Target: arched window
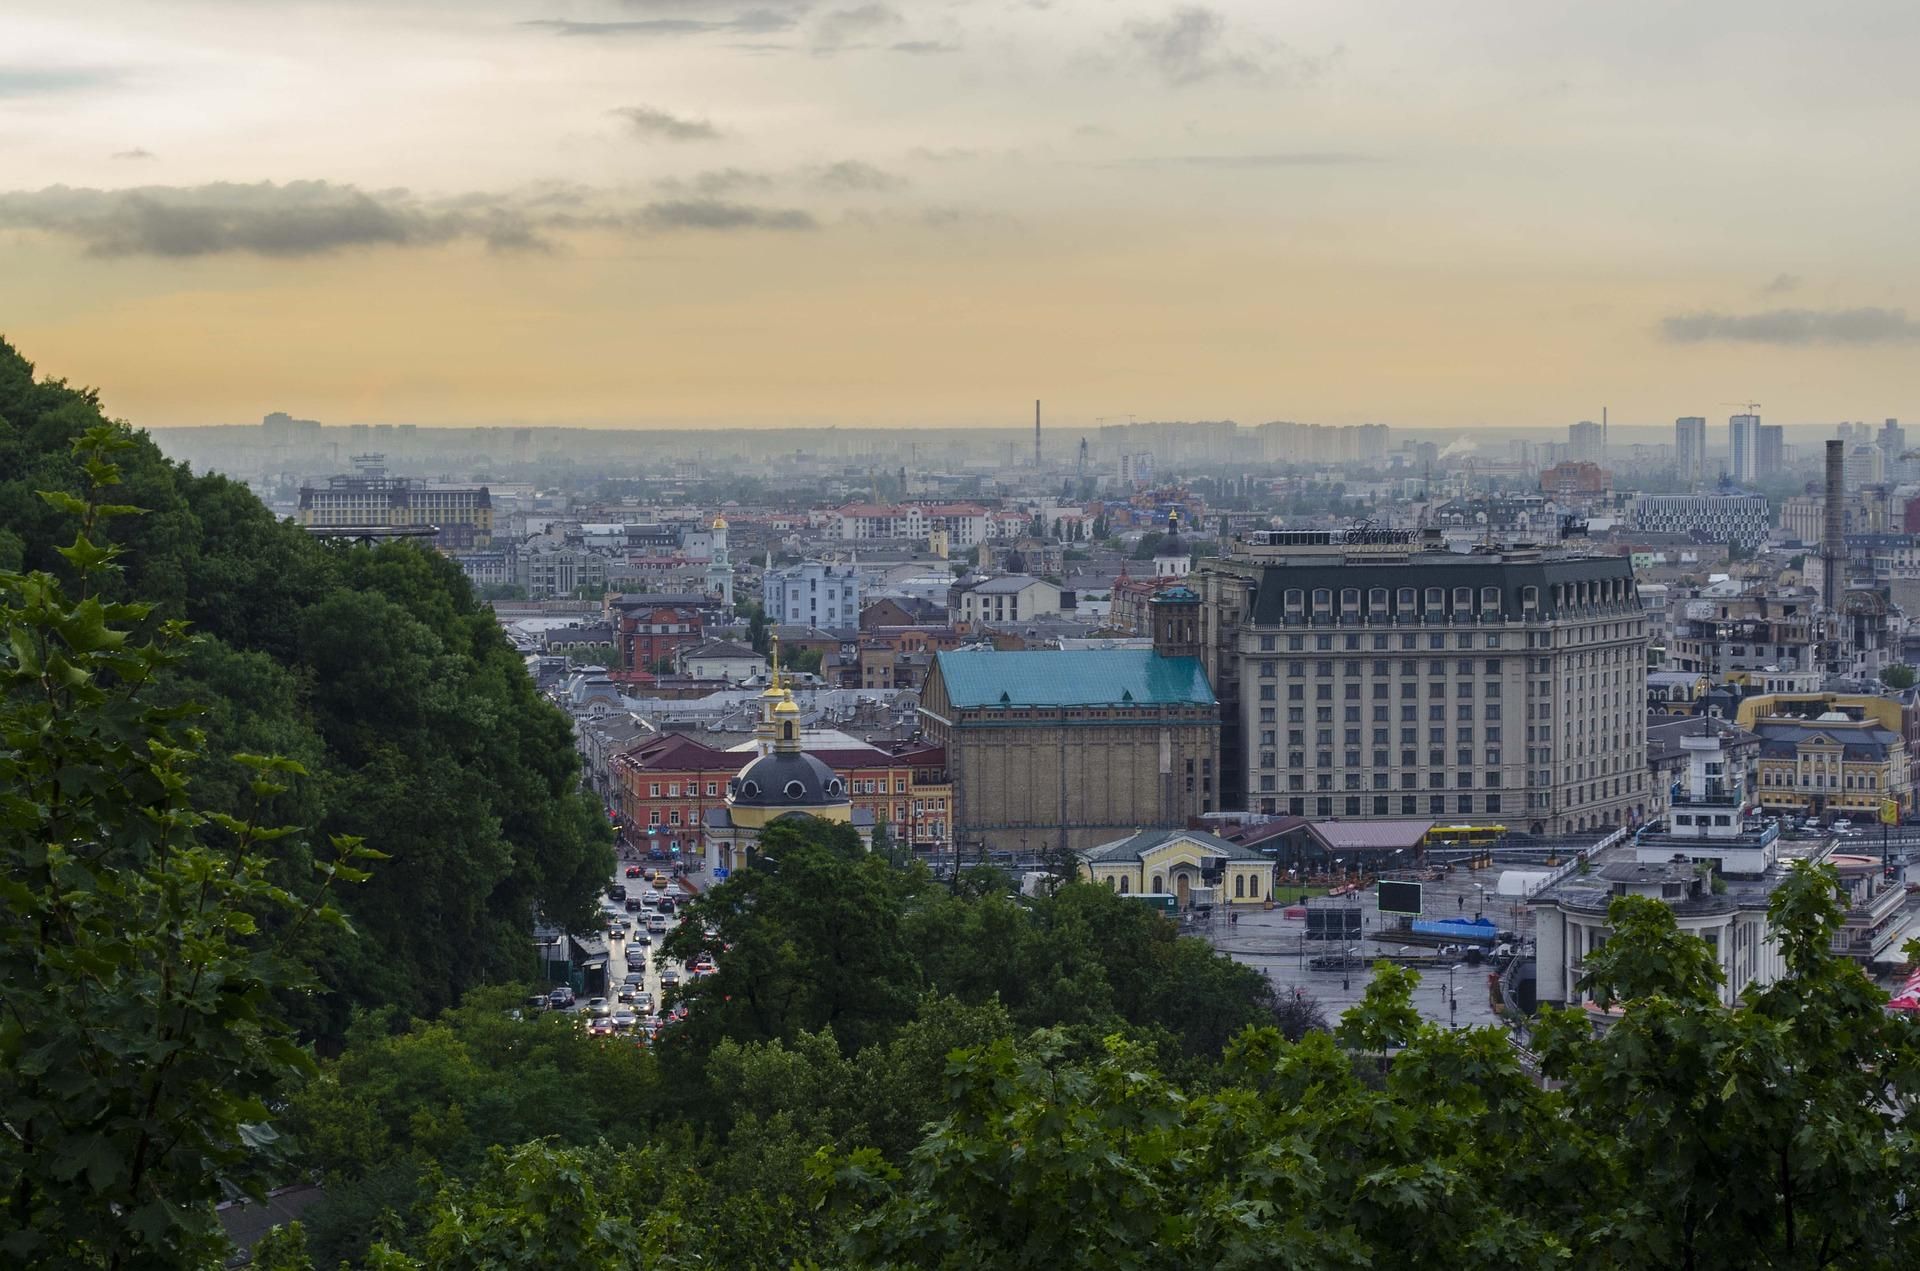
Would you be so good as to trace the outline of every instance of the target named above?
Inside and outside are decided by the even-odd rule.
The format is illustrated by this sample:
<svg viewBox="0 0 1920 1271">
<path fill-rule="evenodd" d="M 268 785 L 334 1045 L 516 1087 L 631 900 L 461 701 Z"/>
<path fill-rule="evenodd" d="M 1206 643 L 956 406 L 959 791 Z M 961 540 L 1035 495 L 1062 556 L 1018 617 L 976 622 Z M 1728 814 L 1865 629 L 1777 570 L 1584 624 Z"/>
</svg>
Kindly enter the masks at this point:
<svg viewBox="0 0 1920 1271">
<path fill-rule="evenodd" d="M 1350 613 L 1357 613 L 1360 608 L 1360 591 L 1355 588 L 1342 589 L 1341 598 L 1341 607 L 1343 612 Z"/>
<path fill-rule="evenodd" d="M 1245 875 L 1235 875 L 1235 895 L 1236 899 L 1245 899 Z"/>
<path fill-rule="evenodd" d="M 1439 614 L 1444 611 L 1445 599 L 1445 592 L 1443 588 L 1434 587 L 1425 589 L 1425 607 L 1428 613 Z"/>
<path fill-rule="evenodd" d="M 1259 899 L 1260 895 L 1260 877 L 1256 874 L 1250 877 L 1248 881 L 1248 895 L 1250 899 Z"/>
<path fill-rule="evenodd" d="M 1121 894 L 1130 894 L 1130 879 L 1125 876 L 1121 876 L 1119 882 L 1119 890 Z"/>
<path fill-rule="evenodd" d="M 1371 613 L 1382 616 L 1386 615 L 1388 611 L 1388 593 L 1386 588 L 1371 588 L 1368 594 L 1368 607 Z"/>
<path fill-rule="evenodd" d="M 1161 875 L 1154 875 L 1152 881 L 1152 893 L 1159 894 L 1163 892 L 1163 881 Z"/>
<path fill-rule="evenodd" d="M 1110 890 L 1118 890 L 1118 876 L 1109 875 L 1107 879 Z"/>
<path fill-rule="evenodd" d="M 1299 610 L 1303 608 L 1304 602 L 1304 593 L 1302 589 L 1295 588 L 1286 590 L 1284 594 L 1284 605 L 1287 610 Z"/>
<path fill-rule="evenodd" d="M 1332 593 L 1330 589 L 1321 588 L 1313 590 L 1313 606 L 1316 611 L 1325 611 L 1330 609 L 1332 601 Z"/>
<path fill-rule="evenodd" d="M 1409 587 L 1402 587 L 1397 590 L 1397 608 L 1399 612 L 1410 614 L 1415 612 L 1417 607 L 1416 589 Z"/>
</svg>

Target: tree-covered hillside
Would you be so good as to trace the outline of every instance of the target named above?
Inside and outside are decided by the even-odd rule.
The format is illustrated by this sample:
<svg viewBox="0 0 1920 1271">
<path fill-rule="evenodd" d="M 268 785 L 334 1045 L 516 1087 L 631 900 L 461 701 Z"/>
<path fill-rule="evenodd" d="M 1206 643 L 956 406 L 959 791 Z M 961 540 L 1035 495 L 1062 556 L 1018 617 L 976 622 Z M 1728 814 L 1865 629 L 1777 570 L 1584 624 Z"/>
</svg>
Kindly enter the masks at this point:
<svg viewBox="0 0 1920 1271">
<path fill-rule="evenodd" d="M 328 834 L 364 835 L 391 858 L 346 901 L 357 938 L 330 938 L 315 952 L 326 989 L 300 1024 L 320 1036 L 338 1036 L 353 1004 L 393 1004 L 427 1015 L 451 1004 L 470 986 L 529 973 L 528 924 L 536 908 L 555 920 L 589 921 L 594 893 L 612 865 L 606 820 L 577 788 L 577 762 L 565 717 L 538 697 L 518 658 L 452 563 L 408 544 L 356 549 L 316 541 L 295 525 L 279 521 L 242 485 L 169 462 L 143 433 L 117 458 L 122 478 L 114 499 L 143 511 L 114 521 L 111 536 L 124 549 L 111 593 L 153 604 L 147 626 L 181 618 L 198 638 L 183 664 L 165 670 L 161 697 L 202 703 L 210 757 L 243 752 L 290 756 L 309 771 L 266 815 Z M 12 346 L 0 340 L 0 568 L 72 573 L 57 549 L 74 539 L 73 517 L 39 492 L 85 492 L 73 440 L 106 418 L 95 394 L 42 378 Z M 229 759 L 211 758 L 195 789 L 207 805 L 234 812 L 244 799 L 249 775 Z"/>
</svg>

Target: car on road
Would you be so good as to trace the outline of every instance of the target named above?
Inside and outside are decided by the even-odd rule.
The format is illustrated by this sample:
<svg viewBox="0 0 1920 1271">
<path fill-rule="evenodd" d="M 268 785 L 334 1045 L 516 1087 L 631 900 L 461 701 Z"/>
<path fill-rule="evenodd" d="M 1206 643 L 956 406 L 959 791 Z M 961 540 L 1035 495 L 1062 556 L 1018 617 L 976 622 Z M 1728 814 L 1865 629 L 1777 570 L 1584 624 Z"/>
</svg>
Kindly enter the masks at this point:
<svg viewBox="0 0 1920 1271">
<path fill-rule="evenodd" d="M 710 960 L 702 959 L 691 968 L 691 973 L 696 976 L 702 976 L 712 974 L 717 971 L 717 965 Z"/>
<path fill-rule="evenodd" d="M 615 1011 L 611 1018 L 611 1022 L 615 1030 L 621 1032 L 629 1032 L 635 1029 L 638 1023 L 638 1017 L 633 1011 L 627 1010 Z"/>
<path fill-rule="evenodd" d="M 635 994 L 634 1006 L 637 1011 L 643 1014 L 651 1014 L 655 1005 L 651 992 L 641 991 Z"/>
<path fill-rule="evenodd" d="M 616 994 L 616 1003 L 623 1005 L 634 1005 L 636 995 L 634 990 L 629 987 L 624 987 Z"/>
<path fill-rule="evenodd" d="M 658 905 L 662 898 L 661 893 L 656 890 L 649 888 L 642 894 L 642 898 L 645 904 L 650 907 Z"/>
<path fill-rule="evenodd" d="M 677 987 L 680 982 L 680 975 L 678 971 L 670 967 L 660 972 L 660 982 L 663 989 Z"/>
<path fill-rule="evenodd" d="M 565 1009 L 574 1006 L 576 1001 L 573 989 L 567 986 L 557 986 L 546 996 L 551 1009 Z"/>
<path fill-rule="evenodd" d="M 616 901 L 624 901 L 627 897 L 627 890 L 623 883 L 611 883 L 607 890 L 608 897 Z"/>
<path fill-rule="evenodd" d="M 641 912 L 643 907 L 642 902 L 636 898 L 628 898 L 624 903 L 624 911 L 629 914 L 637 914 Z"/>
<path fill-rule="evenodd" d="M 624 875 L 626 878 L 635 879 L 641 878 L 643 872 L 641 867 L 637 865 L 630 865 L 625 870 Z"/>
<path fill-rule="evenodd" d="M 668 924 L 664 916 L 656 913 L 648 917 L 645 925 L 648 932 L 655 934 L 665 934 L 668 930 Z"/>
<path fill-rule="evenodd" d="M 611 1036 L 615 1031 L 612 1019 L 608 1017 L 591 1019 L 587 1026 L 589 1034 L 595 1036 Z"/>
<path fill-rule="evenodd" d="M 625 963 L 629 972 L 644 972 L 648 963 L 646 952 L 642 949 L 630 947 L 627 952 Z"/>
<path fill-rule="evenodd" d="M 651 937 L 646 930 L 636 929 L 630 939 L 629 944 L 645 947 L 650 947 L 652 943 Z"/>
<path fill-rule="evenodd" d="M 656 908 L 660 913 L 667 914 L 674 914 L 676 911 L 676 904 L 673 898 L 669 896 L 663 896 Z"/>
<path fill-rule="evenodd" d="M 611 1014 L 612 1008 L 605 997 L 596 996 L 588 999 L 585 1005 L 585 1011 L 591 1018 L 603 1018 Z"/>
</svg>

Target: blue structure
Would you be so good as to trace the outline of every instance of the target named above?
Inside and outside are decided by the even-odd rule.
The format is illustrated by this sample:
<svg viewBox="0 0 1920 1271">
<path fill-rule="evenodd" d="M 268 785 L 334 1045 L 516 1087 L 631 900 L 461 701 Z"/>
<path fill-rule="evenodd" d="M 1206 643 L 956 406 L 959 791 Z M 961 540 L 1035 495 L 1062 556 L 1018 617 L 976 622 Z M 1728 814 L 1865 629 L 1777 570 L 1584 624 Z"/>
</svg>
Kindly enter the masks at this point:
<svg viewBox="0 0 1920 1271">
<path fill-rule="evenodd" d="M 1416 920 L 1409 927 L 1414 934 L 1444 938 L 1457 941 L 1490 945 L 1497 943 L 1497 929 L 1491 920 L 1483 918 L 1470 919 Z"/>
</svg>

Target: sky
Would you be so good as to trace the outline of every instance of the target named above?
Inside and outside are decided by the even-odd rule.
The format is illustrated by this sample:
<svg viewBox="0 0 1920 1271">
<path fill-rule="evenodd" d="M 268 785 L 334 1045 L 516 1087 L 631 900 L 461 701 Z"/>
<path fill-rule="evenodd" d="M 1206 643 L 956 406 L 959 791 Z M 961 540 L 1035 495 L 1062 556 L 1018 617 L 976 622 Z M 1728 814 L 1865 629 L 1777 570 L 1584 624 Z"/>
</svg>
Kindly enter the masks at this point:
<svg viewBox="0 0 1920 1271">
<path fill-rule="evenodd" d="M 0 332 L 47 372 L 100 388 L 112 413 L 147 426 L 253 421 L 272 409 L 331 423 L 884 426 L 1023 423 L 1037 397 L 1060 425 L 1170 418 L 1552 429 L 1609 410 L 1623 424 L 1729 415 L 1750 400 L 1777 423 L 1919 415 L 1920 269 L 1910 210 L 1920 204 L 1920 5 L 1864 0 L 1839 10 L 1774 0 L 1644 2 L 957 0 L 11 0 L 0 11 Z"/>
</svg>

